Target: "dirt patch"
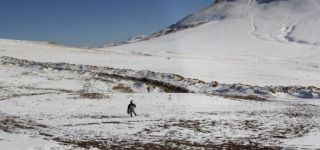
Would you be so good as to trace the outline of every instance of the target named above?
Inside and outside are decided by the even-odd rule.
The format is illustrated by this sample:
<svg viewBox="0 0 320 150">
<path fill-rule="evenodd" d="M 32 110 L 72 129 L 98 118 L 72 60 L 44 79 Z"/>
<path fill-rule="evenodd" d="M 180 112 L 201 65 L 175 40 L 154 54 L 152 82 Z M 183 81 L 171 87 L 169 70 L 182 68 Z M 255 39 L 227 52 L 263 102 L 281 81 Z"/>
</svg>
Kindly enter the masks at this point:
<svg viewBox="0 0 320 150">
<path fill-rule="evenodd" d="M 120 116 L 115 116 L 101 115 L 73 115 L 70 117 L 75 118 L 85 118 L 100 119 L 105 119 L 120 118 L 124 118 Z"/>
<path fill-rule="evenodd" d="M 80 96 L 80 98 L 91 99 L 103 99 L 108 98 L 110 97 L 101 93 L 88 92 L 84 90 L 82 90 L 78 92 Z"/>
<path fill-rule="evenodd" d="M 21 117 L 13 116 L 9 116 L 2 114 L 0 114 L 0 130 L 7 132 L 13 132 L 13 133 L 17 132 L 21 130 L 29 130 L 39 128 L 47 128 L 47 126 L 42 124 L 37 123 L 33 121 L 20 118 Z"/>
<path fill-rule="evenodd" d="M 209 143 L 203 144 L 202 144 L 194 142 L 178 140 L 166 140 L 165 143 L 166 149 L 173 149 L 171 148 L 178 149 L 207 149 L 218 150 L 222 149 L 231 150 L 268 150 L 281 149 L 278 147 L 271 147 L 262 146 L 259 144 L 258 143 L 242 144 L 234 142 L 228 142 L 220 144 L 216 144 L 208 142 Z"/>
<path fill-rule="evenodd" d="M 74 93 L 74 91 L 65 89 L 61 89 L 49 88 L 41 88 L 29 86 L 16 86 L 17 88 L 22 89 L 34 90 L 49 91 L 51 92 L 56 91 L 58 94 L 59 92 L 66 93 Z"/>
<path fill-rule="evenodd" d="M 54 138 L 54 140 L 63 143 L 67 144 L 71 144 L 77 147 L 88 149 L 93 148 L 104 149 L 135 150 L 142 149 L 165 150 L 173 150 L 196 149 L 208 149 L 217 150 L 221 149 L 232 150 L 273 150 L 282 149 L 279 147 L 275 147 L 269 146 L 271 147 L 262 146 L 258 144 L 254 143 L 246 144 L 241 144 L 233 142 L 229 142 L 221 144 L 212 144 L 210 143 L 202 144 L 194 142 L 191 142 L 183 140 L 165 140 L 152 143 L 143 143 L 139 141 L 128 141 L 119 139 L 115 141 L 115 139 L 98 139 L 100 140 L 86 139 L 77 141 L 75 140 L 71 140 L 58 138 Z"/>
<path fill-rule="evenodd" d="M 226 97 L 224 98 L 237 99 L 249 100 L 260 101 L 267 101 L 269 100 L 263 97 L 260 97 L 256 95 L 217 95 L 219 96 Z"/>
<path fill-rule="evenodd" d="M 13 98 L 27 96 L 34 96 L 41 95 L 52 94 L 56 92 L 44 92 L 42 93 L 31 93 L 17 94 L 10 95 L 8 96 L 0 97 L 0 101 L 7 100 Z"/>
<path fill-rule="evenodd" d="M 180 120 L 176 122 L 169 121 L 164 123 L 164 124 L 158 126 L 165 129 L 167 129 L 171 127 L 179 127 L 184 128 L 198 132 L 206 133 L 210 133 L 210 131 L 206 130 L 205 129 L 203 126 L 209 124 L 203 120 Z"/>
<path fill-rule="evenodd" d="M 107 124 L 125 124 L 119 121 L 106 121 L 104 122 L 98 122 L 86 123 L 76 124 L 72 124 L 62 125 L 66 127 L 73 126 L 85 126 L 92 125 Z"/>
<path fill-rule="evenodd" d="M 153 56 L 151 54 L 139 52 L 132 52 L 132 54 L 140 56 Z"/>
<path fill-rule="evenodd" d="M 106 97 L 102 94 L 100 93 L 99 93 L 80 93 L 80 97 L 82 98 L 93 99 L 102 99 Z"/>
<path fill-rule="evenodd" d="M 76 147 L 84 148 L 86 149 L 97 148 L 102 150 L 111 149 L 127 149 L 124 147 L 127 147 L 125 143 L 127 143 L 127 141 L 123 141 L 120 139 L 114 140 L 116 139 L 106 139 L 102 138 L 96 139 L 79 139 L 81 140 L 68 139 L 60 138 L 56 137 L 58 138 L 53 138 L 53 140 L 59 142 L 69 145 L 73 145 Z"/>
<path fill-rule="evenodd" d="M 135 92 L 131 89 L 132 88 L 128 86 L 123 84 L 119 84 L 115 86 L 114 85 L 113 90 L 115 90 L 125 93 L 131 93 Z"/>
</svg>

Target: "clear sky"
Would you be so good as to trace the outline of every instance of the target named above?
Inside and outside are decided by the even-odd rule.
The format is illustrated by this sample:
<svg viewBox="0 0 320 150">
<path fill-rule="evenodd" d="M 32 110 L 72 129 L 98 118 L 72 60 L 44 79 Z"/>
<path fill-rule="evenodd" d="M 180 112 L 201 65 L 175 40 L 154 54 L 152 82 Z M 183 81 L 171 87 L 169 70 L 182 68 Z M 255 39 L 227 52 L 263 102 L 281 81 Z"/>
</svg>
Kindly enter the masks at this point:
<svg viewBox="0 0 320 150">
<path fill-rule="evenodd" d="M 53 41 L 67 45 L 80 46 L 98 46 L 107 43 L 118 42 L 134 35 L 149 34 L 155 32 L 176 22 L 187 15 L 211 4 L 214 0 L 0 0 L 0 38 L 28 40 Z"/>
</svg>

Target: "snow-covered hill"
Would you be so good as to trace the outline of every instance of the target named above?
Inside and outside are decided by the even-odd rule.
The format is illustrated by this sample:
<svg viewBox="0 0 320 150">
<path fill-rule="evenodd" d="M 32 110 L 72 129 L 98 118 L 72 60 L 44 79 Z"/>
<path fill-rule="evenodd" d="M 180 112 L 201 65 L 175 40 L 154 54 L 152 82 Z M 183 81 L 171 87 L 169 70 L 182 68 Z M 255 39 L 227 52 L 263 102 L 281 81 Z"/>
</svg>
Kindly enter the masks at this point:
<svg viewBox="0 0 320 150">
<path fill-rule="evenodd" d="M 104 47 L 108 47 L 121 45 L 126 44 L 137 42 L 145 40 L 147 37 L 148 36 L 142 35 L 137 35 L 139 36 L 135 36 L 131 37 L 124 41 L 117 43 L 105 44 L 107 45 L 101 46 Z"/>
<path fill-rule="evenodd" d="M 221 22 L 227 24 L 226 20 L 233 20 L 233 24 L 240 27 L 246 24 L 244 23 L 235 22 L 235 19 L 248 20 L 247 25 L 251 26 L 249 33 L 255 37 L 265 40 L 283 42 L 293 42 L 305 44 L 312 44 L 316 45 L 319 43 L 318 38 L 320 32 L 316 29 L 319 24 L 319 1 L 315 0 L 308 0 L 304 1 L 296 0 L 216 0 L 212 5 L 197 12 L 189 15 L 181 20 L 165 29 L 162 30 L 149 36 L 135 41 L 147 40 L 185 29 L 195 27 L 210 22 Z M 232 33 L 232 30 L 224 30 L 225 32 Z"/>
<path fill-rule="evenodd" d="M 183 68 L 185 72 L 177 71 L 176 73 L 206 80 L 211 79 L 223 82 L 238 82 L 252 84 L 261 84 L 261 82 L 273 84 L 305 84 L 309 79 L 313 80 L 311 84 L 319 83 L 320 79 L 317 74 L 319 74 L 320 59 L 320 31 L 318 27 L 320 24 L 320 12 L 319 8 L 320 4 L 318 0 L 246 0 L 220 0 L 206 8 L 188 16 L 173 26 L 179 27 L 188 26 L 197 26 L 148 40 L 130 44 L 99 49 L 102 50 L 115 51 L 123 53 L 141 53 L 149 55 L 176 58 L 193 58 L 186 61 L 172 61 L 170 67 Z"/>
<path fill-rule="evenodd" d="M 290 55 L 288 51 L 293 52 L 301 50 L 308 52 L 307 50 L 314 49 L 320 43 L 319 38 L 320 32 L 318 28 L 320 24 L 319 8 L 320 2 L 316 0 L 307 0 L 303 1 L 299 0 L 276 0 L 270 1 L 240 0 L 224 1 L 218 1 L 209 7 L 190 15 L 170 27 L 181 28 L 191 26 L 196 26 L 200 24 L 205 24 L 194 28 L 148 41 L 117 47 L 117 49 L 125 49 L 137 50 L 146 49 L 150 52 L 162 52 L 173 51 L 183 53 L 187 52 L 192 53 L 196 51 L 214 55 L 221 53 L 226 54 L 232 53 L 241 54 L 246 53 L 252 54 L 263 53 L 266 55 L 274 55 L 277 51 L 281 56 Z"/>
</svg>

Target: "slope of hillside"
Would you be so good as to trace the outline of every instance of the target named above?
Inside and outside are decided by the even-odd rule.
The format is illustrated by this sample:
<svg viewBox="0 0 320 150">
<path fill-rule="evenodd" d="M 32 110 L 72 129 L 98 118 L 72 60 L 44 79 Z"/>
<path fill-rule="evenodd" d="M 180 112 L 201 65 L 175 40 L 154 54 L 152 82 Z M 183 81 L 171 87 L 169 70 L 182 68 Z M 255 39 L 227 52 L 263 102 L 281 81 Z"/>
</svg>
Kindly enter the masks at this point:
<svg viewBox="0 0 320 150">
<path fill-rule="evenodd" d="M 173 51 L 177 53 L 193 53 L 211 55 L 223 54 L 264 55 L 274 55 L 287 56 L 298 55 L 304 53 L 312 52 L 319 43 L 319 36 L 320 32 L 317 27 L 320 25 L 319 8 L 320 2 L 316 0 L 310 0 L 302 1 L 298 0 L 280 1 L 275 1 L 267 3 L 258 3 L 252 0 L 238 0 L 230 2 L 219 2 L 209 7 L 191 15 L 178 22 L 175 26 L 186 26 L 209 22 L 207 24 L 194 28 L 147 41 L 115 47 L 113 49 L 126 50 L 146 51 L 150 53 L 155 52 L 160 52 L 164 53 L 169 51 Z"/>
<path fill-rule="evenodd" d="M 316 0 L 280 0 L 266 1 L 245 0 L 219 1 L 209 7 L 188 16 L 176 24 L 181 26 L 209 22 L 201 25 L 145 41 L 119 46 L 99 49 L 102 50 L 115 51 L 128 54 L 137 53 L 148 55 L 159 56 L 174 58 L 183 58 L 192 57 L 194 60 L 182 61 L 172 61 L 170 65 L 177 68 L 182 68 L 186 71 L 177 73 L 206 80 L 211 79 L 223 82 L 238 82 L 252 84 L 260 84 L 263 82 L 266 84 L 312 84 L 319 83 L 320 79 L 318 78 L 320 62 L 319 40 L 320 31 L 318 27 L 320 24 L 319 6 L 320 2 Z M 307 83 L 311 79 L 313 83 Z"/>
<path fill-rule="evenodd" d="M 245 56 L 223 55 L 218 55 L 214 57 L 198 57 L 175 54 L 165 55 L 152 55 L 144 53 L 134 52 L 126 52 L 106 50 L 90 50 L 66 47 L 33 42 L 8 40 L 0 40 L 0 56 L 8 56 L 20 59 L 24 59 L 42 62 L 65 62 L 75 64 L 93 65 L 127 69 L 142 70 L 150 70 L 158 72 L 173 73 L 209 82 L 212 81 L 217 81 L 221 83 L 239 83 L 264 86 L 271 85 L 279 85 L 288 86 L 295 85 L 320 87 L 319 64 L 309 63 L 293 62 L 289 60 L 277 57 L 257 57 Z M 312 56 L 316 60 L 316 55 Z"/>
</svg>

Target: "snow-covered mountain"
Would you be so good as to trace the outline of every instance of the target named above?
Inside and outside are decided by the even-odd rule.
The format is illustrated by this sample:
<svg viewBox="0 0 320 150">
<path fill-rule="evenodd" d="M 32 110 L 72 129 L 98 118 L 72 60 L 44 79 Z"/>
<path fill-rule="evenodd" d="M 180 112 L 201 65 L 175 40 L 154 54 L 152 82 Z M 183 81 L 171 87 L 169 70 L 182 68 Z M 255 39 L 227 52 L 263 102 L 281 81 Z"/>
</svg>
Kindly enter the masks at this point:
<svg viewBox="0 0 320 150">
<path fill-rule="evenodd" d="M 289 51 L 283 49 L 310 49 L 310 47 L 316 46 L 320 43 L 319 39 L 320 31 L 318 27 L 320 23 L 319 8 L 320 2 L 316 0 L 228 0 L 219 0 L 210 6 L 186 17 L 170 27 L 152 35 L 146 38 L 152 39 L 152 37 L 156 37 L 182 29 L 198 26 L 189 30 L 173 34 L 153 40 L 129 45 L 121 46 L 117 49 L 128 49 L 137 50 L 146 48 L 150 51 L 165 51 L 174 49 L 175 52 L 182 52 L 195 51 L 212 52 L 216 53 L 218 49 L 225 49 L 222 51 L 246 51 L 253 52 L 250 50 L 259 51 L 264 50 L 271 51 Z"/>
<path fill-rule="evenodd" d="M 158 56 L 174 58 L 183 58 L 190 57 L 197 62 L 191 60 L 187 61 L 172 62 L 171 67 L 184 68 L 184 72 L 175 72 L 177 73 L 206 80 L 209 78 L 228 83 L 240 82 L 241 83 L 260 84 L 260 82 L 275 84 L 288 84 L 283 82 L 291 80 L 290 84 L 300 84 L 310 79 L 313 80 L 311 84 L 320 82 L 317 74 L 319 74 L 320 59 L 320 31 L 318 27 L 320 26 L 320 1 L 315 0 L 218 0 L 210 6 L 192 14 L 186 17 L 171 27 L 182 28 L 189 28 L 168 34 L 162 31 L 158 33 L 164 33 L 156 36 L 158 38 L 150 38 L 149 40 L 118 46 L 99 49 L 102 50 L 115 51 L 123 53 L 141 53 L 154 56 Z M 189 72 L 197 72 L 196 75 Z M 166 31 L 171 30 L 169 27 Z"/>
<path fill-rule="evenodd" d="M 245 22 L 250 26 L 248 32 L 256 38 L 260 38 L 264 40 L 284 42 L 292 42 L 317 45 L 319 43 L 317 35 L 319 36 L 319 31 L 317 31 L 317 27 L 319 24 L 319 15 L 317 15 L 319 11 L 319 1 L 315 0 L 307 0 L 303 1 L 299 0 L 216 0 L 212 5 L 199 11 L 189 15 L 181 20 L 165 29 L 135 41 L 133 42 L 148 40 L 182 30 L 194 27 L 210 22 L 219 22 L 219 24 L 235 24 L 245 26 Z M 239 20 L 246 21 L 239 24 Z M 121 44 L 128 44 L 125 42 Z M 232 26 L 236 29 L 236 26 Z"/>
</svg>

